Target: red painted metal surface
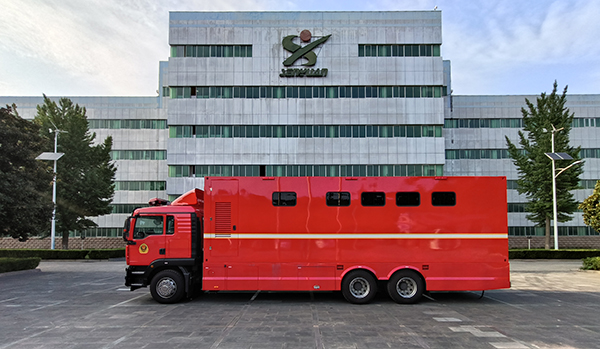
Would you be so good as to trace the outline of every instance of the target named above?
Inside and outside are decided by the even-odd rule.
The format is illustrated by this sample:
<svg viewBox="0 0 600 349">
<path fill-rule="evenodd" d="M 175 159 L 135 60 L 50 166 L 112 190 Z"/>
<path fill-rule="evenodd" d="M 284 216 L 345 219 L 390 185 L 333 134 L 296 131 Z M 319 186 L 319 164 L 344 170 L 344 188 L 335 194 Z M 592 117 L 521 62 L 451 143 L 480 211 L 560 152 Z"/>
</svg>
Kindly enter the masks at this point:
<svg viewBox="0 0 600 349">
<path fill-rule="evenodd" d="M 434 177 L 331 178 L 327 177 L 235 178 L 214 177 L 205 179 L 205 252 L 203 289 L 211 290 L 339 290 L 342 276 L 352 269 L 369 269 L 379 280 L 386 280 L 397 270 L 407 268 L 416 270 L 424 276 L 428 290 L 483 290 L 509 287 L 506 188 L 506 180 L 502 177 Z M 420 192 L 420 205 L 416 207 L 397 207 L 396 192 Z M 325 197 L 327 192 L 349 192 L 352 198 L 349 206 L 326 206 Z M 361 192 L 385 192 L 385 206 L 365 207 L 361 205 Z M 272 192 L 296 192 L 296 206 L 272 206 Z M 432 192 L 455 192 L 456 206 L 433 206 L 431 200 Z M 227 202 L 231 203 L 231 214 L 224 222 L 217 208 Z"/>
</svg>

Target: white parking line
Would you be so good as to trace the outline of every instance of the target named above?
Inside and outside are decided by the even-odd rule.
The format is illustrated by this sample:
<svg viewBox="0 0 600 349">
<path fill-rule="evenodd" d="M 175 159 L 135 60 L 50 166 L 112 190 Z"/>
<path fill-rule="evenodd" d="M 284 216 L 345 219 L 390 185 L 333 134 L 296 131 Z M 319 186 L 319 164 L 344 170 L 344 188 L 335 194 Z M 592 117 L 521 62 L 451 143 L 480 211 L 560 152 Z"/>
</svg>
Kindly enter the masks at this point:
<svg viewBox="0 0 600 349">
<path fill-rule="evenodd" d="M 461 322 L 463 321 L 457 318 L 454 318 L 450 317 L 440 318 L 434 317 L 433 319 L 439 322 Z"/>
<path fill-rule="evenodd" d="M 494 343 L 489 343 L 489 344 L 498 349 L 528 349 L 529 347 L 520 343 L 516 342 L 492 342 Z"/>
<path fill-rule="evenodd" d="M 473 326 L 460 326 L 458 327 L 448 327 L 454 332 L 468 332 L 472 334 L 477 337 L 495 337 L 502 338 L 506 337 L 506 336 L 496 331 L 489 331 L 483 332 L 480 328 Z"/>
</svg>

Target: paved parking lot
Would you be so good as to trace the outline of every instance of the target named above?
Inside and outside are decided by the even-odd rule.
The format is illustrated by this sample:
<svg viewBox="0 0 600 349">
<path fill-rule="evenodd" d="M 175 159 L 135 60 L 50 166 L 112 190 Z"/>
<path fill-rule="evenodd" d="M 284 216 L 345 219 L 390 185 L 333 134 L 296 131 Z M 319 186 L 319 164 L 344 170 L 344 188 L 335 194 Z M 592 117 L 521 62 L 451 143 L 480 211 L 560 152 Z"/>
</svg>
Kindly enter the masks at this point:
<svg viewBox="0 0 600 349">
<path fill-rule="evenodd" d="M 0 348 L 379 348 L 600 348 L 600 272 L 580 271 L 581 261 L 566 261 L 517 260 L 511 262 L 512 288 L 508 290 L 488 291 L 481 300 L 478 292 L 434 293 L 417 305 L 398 305 L 381 293 L 371 305 L 352 305 L 345 302 L 341 294 L 335 292 L 319 293 L 222 293 L 204 294 L 193 300 L 174 305 L 162 305 L 153 301 L 147 288 L 130 292 L 123 284 L 125 261 L 43 261 L 37 270 L 0 274 Z"/>
</svg>

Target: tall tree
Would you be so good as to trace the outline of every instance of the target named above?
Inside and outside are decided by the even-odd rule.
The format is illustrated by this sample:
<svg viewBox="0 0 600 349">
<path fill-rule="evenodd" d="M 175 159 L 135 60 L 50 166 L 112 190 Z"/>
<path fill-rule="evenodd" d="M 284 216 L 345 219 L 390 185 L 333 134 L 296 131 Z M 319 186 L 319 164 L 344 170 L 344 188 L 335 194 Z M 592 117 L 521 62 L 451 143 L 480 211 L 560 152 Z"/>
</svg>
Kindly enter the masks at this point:
<svg viewBox="0 0 600 349">
<path fill-rule="evenodd" d="M 59 128 L 58 151 L 66 154 L 58 161 L 57 172 L 57 230 L 62 236 L 62 248 L 67 250 L 69 232 L 96 226 L 89 218 L 110 213 L 112 199 L 114 195 L 114 180 L 116 169 L 111 160 L 112 139 L 109 135 L 103 142 L 95 143 L 96 134 L 89 131 L 85 108 L 73 103 L 70 99 L 61 98 L 58 104 L 44 95 L 44 104 L 37 107 L 37 114 L 34 120 L 44 130 Z M 42 131 L 43 136 L 54 138 L 54 134 Z"/>
<path fill-rule="evenodd" d="M 578 207 L 583 210 L 583 215 L 584 223 L 592 228 L 598 232 L 600 232 L 600 180 L 597 181 L 592 195 L 585 199 Z"/>
<path fill-rule="evenodd" d="M 522 108 L 523 122 L 523 131 L 518 132 L 520 149 L 506 136 L 509 154 L 517 168 L 519 174 L 518 185 L 518 193 L 526 195 L 528 202 L 526 206 L 527 218 L 538 226 L 545 226 L 545 248 L 550 249 L 550 222 L 553 216 L 552 179 L 552 171 L 551 160 L 544 154 L 551 152 L 552 146 L 551 138 L 553 127 L 562 131 L 555 132 L 554 141 L 555 148 L 553 152 L 564 152 L 573 157 L 575 161 L 579 159 L 580 147 L 573 147 L 569 145 L 569 135 L 574 115 L 565 107 L 567 87 L 564 88 L 562 95 L 557 94 L 557 83 L 555 80 L 552 92 L 548 95 L 544 92 L 536 100 L 536 105 L 525 99 L 527 108 Z M 580 175 L 583 171 L 583 164 L 581 163 L 562 173 L 556 180 L 558 221 L 565 222 L 573 219 L 570 215 L 577 209 L 578 203 L 570 191 L 577 189 Z M 569 166 L 569 161 L 557 161 L 557 167 Z"/>
<path fill-rule="evenodd" d="M 0 235 L 13 237 L 23 241 L 27 240 L 30 234 L 39 234 L 48 230 L 53 206 L 51 199 L 50 190 L 53 177 L 52 172 L 48 170 L 44 163 L 34 159 L 48 147 L 48 141 L 39 135 L 39 126 L 18 116 L 15 105 L 11 107 L 0 108 Z"/>
</svg>

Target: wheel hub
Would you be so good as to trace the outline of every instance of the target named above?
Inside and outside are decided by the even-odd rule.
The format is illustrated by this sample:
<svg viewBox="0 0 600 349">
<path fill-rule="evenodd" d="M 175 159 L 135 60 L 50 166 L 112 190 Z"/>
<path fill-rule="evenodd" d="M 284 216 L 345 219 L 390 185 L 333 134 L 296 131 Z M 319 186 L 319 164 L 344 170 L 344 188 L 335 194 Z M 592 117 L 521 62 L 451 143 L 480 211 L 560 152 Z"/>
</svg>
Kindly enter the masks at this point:
<svg viewBox="0 0 600 349">
<path fill-rule="evenodd" d="M 370 292 L 370 286 L 367 280 L 361 277 L 360 277 L 353 279 L 350 283 L 349 288 L 352 295 L 357 298 L 363 298 L 367 296 Z"/>
<path fill-rule="evenodd" d="M 159 281 L 156 287 L 156 290 L 159 295 L 164 298 L 169 298 L 173 296 L 176 292 L 177 290 L 177 286 L 175 282 L 170 278 L 164 278 Z"/>
<path fill-rule="evenodd" d="M 414 296 L 416 294 L 417 290 L 417 283 L 411 278 L 407 277 L 403 277 L 397 282 L 396 287 L 397 293 L 404 298 L 410 298 Z"/>
</svg>

